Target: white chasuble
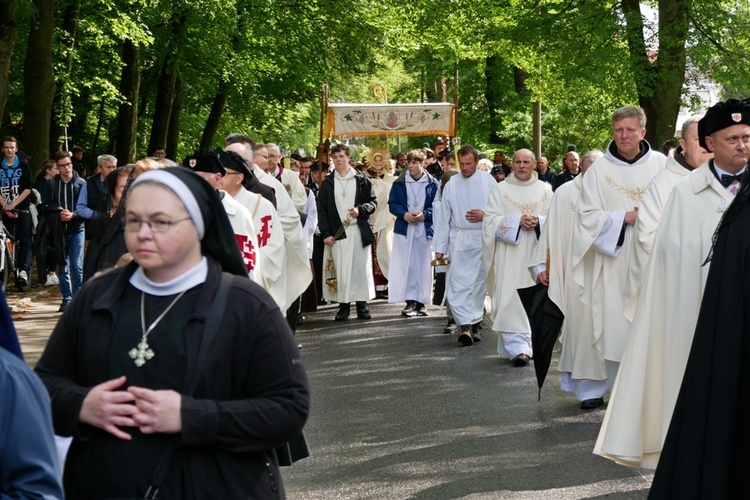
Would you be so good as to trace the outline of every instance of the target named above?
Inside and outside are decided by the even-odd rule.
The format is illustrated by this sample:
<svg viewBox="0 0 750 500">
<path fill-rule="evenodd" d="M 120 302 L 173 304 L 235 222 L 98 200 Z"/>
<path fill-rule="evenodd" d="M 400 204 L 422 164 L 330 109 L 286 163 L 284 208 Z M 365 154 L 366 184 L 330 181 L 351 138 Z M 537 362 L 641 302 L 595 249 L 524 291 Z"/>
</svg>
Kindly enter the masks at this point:
<svg viewBox="0 0 750 500">
<path fill-rule="evenodd" d="M 336 302 L 347 303 L 354 301 L 367 301 L 375 297 L 374 277 L 372 270 L 372 258 L 370 245 L 363 248 L 361 234 L 356 219 L 352 219 L 345 230 L 346 238 L 338 240 L 331 246 L 326 245 L 324 259 L 324 276 L 328 277 L 325 267 L 329 255 L 333 257 L 337 282 L 336 291 L 332 291 L 328 286 L 323 286 L 323 297 L 328 300 Z M 335 170 L 334 175 L 334 194 L 337 213 L 343 223 L 349 216 L 348 210 L 355 206 L 356 188 L 356 175 L 354 170 L 350 168 L 346 175 L 342 176 Z M 339 228 L 331 228 L 336 232 Z"/>
<path fill-rule="evenodd" d="M 662 154 L 650 151 L 633 164 L 626 163 L 614 157 L 608 150 L 605 156 L 589 167 L 583 179 L 581 196 L 577 208 L 578 223 L 574 225 L 573 240 L 571 251 L 573 280 L 581 287 L 581 296 L 585 305 L 591 307 L 593 316 L 593 341 L 606 360 L 619 362 L 622 356 L 630 325 L 623 312 L 627 285 L 627 272 L 632 249 L 633 227 L 624 224 L 625 213 L 638 206 L 651 180 L 662 169 L 666 159 Z M 619 240 L 624 231 L 624 238 L 621 244 Z"/>
<path fill-rule="evenodd" d="M 262 286 L 261 277 L 262 276 L 261 265 L 256 231 L 250 211 L 224 191 L 219 191 L 223 207 L 226 212 L 239 246 L 248 274 L 249 278 Z"/>
<path fill-rule="evenodd" d="M 633 243 L 632 255 L 628 270 L 627 299 L 625 310 L 626 317 L 632 321 L 638 294 L 652 249 L 655 236 L 665 206 L 673 188 L 691 172 L 670 156 L 667 160 L 665 168 L 653 178 L 640 204 L 637 221 L 634 227 L 635 235 Z"/>
<path fill-rule="evenodd" d="M 558 367 L 558 371 L 569 374 L 570 378 L 577 380 L 605 380 L 607 376 L 602 355 L 592 344 L 593 330 L 593 321 L 591 308 L 583 304 L 580 297 L 581 287 L 571 278 L 570 251 L 573 227 L 577 223 L 576 208 L 579 200 L 583 177 L 579 175 L 573 181 L 563 184 L 554 193 L 539 243 L 529 268 L 534 278 L 539 268 L 544 269 L 548 249 L 550 267 L 547 271 L 549 279 L 548 297 L 561 309 L 565 317 L 560 338 L 562 347 Z"/>
<path fill-rule="evenodd" d="M 467 178 L 460 174 L 453 175 L 443 189 L 441 205 L 443 227 L 435 232 L 433 248 L 436 253 L 449 254 L 451 259 L 446 278 L 446 298 L 457 325 L 471 325 L 481 321 L 484 313 L 484 301 L 487 291 L 487 283 L 482 257 L 482 222 L 467 222 L 466 213 L 473 209 L 485 210 L 491 192 L 498 184 L 489 173 L 477 170 L 474 174 Z"/>
<path fill-rule="evenodd" d="M 680 388 L 693 338 L 709 268 L 704 262 L 712 245 L 712 237 L 723 213 L 732 201 L 732 197 L 716 178 L 706 163 L 691 173 L 674 188 L 663 214 L 654 242 L 652 255 L 645 273 L 630 334 L 594 453 L 630 466 L 656 468 Z"/>
<path fill-rule="evenodd" d="M 535 281 L 528 272 L 528 264 L 532 257 L 537 245 L 537 232 L 520 228 L 520 219 L 522 215 L 534 215 L 539 217 L 539 230 L 543 229 L 544 220 L 552 197 L 552 191 L 549 184 L 539 181 L 535 171 L 528 181 L 520 181 L 512 174 L 496 186 L 489 198 L 483 221 L 483 256 L 489 291 L 492 301 L 491 317 L 493 330 L 500 332 L 522 333 L 530 335 L 529 321 L 516 290 L 534 285 Z"/>
</svg>

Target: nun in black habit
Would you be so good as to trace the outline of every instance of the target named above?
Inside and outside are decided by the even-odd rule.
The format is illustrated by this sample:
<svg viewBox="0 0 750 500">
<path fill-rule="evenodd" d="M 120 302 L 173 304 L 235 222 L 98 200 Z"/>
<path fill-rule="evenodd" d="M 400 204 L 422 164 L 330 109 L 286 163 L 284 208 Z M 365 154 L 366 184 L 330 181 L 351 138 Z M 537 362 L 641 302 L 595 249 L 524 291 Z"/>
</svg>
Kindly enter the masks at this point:
<svg viewBox="0 0 750 500">
<path fill-rule="evenodd" d="M 56 326 L 36 369 L 51 395 L 54 426 L 58 435 L 74 437 L 63 472 L 67 498 L 281 498 L 285 497 L 278 466 L 277 448 L 288 450 L 286 443 L 299 437 L 309 411 L 309 388 L 298 348 L 280 310 L 268 294 L 249 279 L 229 221 L 214 190 L 201 178 L 185 168 L 169 168 L 140 174 L 129 189 L 124 217 L 125 240 L 135 262 L 91 279 L 80 291 Z"/>
</svg>

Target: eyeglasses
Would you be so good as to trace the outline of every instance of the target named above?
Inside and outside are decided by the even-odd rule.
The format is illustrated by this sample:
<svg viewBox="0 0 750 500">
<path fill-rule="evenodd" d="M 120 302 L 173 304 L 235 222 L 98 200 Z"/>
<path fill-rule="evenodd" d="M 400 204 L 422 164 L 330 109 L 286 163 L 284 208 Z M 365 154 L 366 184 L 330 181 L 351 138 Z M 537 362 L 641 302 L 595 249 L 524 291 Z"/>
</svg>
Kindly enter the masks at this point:
<svg viewBox="0 0 750 500">
<path fill-rule="evenodd" d="M 255 153 L 255 156 L 260 156 L 266 159 L 267 161 L 269 157 L 268 155 L 258 154 L 260 153 Z"/>
<path fill-rule="evenodd" d="M 65 168 L 72 167 L 73 165 L 72 161 L 67 163 L 62 164 L 58 164 L 58 168 Z"/>
<path fill-rule="evenodd" d="M 136 232 L 140 231 L 142 224 L 146 224 L 152 233 L 163 233 L 169 230 L 171 226 L 180 222 L 191 220 L 191 218 L 189 217 L 177 220 L 165 220 L 159 219 L 151 221 L 143 220 L 143 221 L 133 217 L 128 217 L 123 220 L 123 226 L 126 231 L 131 232 Z"/>
</svg>

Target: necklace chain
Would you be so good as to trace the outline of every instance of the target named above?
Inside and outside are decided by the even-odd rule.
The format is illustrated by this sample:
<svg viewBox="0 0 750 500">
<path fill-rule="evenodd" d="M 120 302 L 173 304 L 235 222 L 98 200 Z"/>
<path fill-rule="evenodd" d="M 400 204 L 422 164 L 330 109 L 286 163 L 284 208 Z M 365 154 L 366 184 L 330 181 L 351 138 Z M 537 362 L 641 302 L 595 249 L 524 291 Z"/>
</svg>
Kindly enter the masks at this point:
<svg viewBox="0 0 750 500">
<path fill-rule="evenodd" d="M 150 347 L 147 341 L 149 335 L 172 308 L 187 291 L 186 289 L 180 293 L 158 317 L 146 328 L 145 313 L 145 292 L 142 292 L 140 313 L 141 315 L 142 339 L 135 348 L 131 349 L 128 354 L 133 359 L 136 366 L 140 367 L 155 356 L 154 352 Z"/>
<path fill-rule="evenodd" d="M 418 194 L 420 190 L 420 188 L 419 183 L 415 181 L 416 182 L 409 183 L 405 183 L 409 186 L 409 190 L 410 190 L 413 197 L 413 208 L 417 210 L 419 203 Z M 416 193 L 413 188 L 413 184 L 417 186 Z"/>
</svg>

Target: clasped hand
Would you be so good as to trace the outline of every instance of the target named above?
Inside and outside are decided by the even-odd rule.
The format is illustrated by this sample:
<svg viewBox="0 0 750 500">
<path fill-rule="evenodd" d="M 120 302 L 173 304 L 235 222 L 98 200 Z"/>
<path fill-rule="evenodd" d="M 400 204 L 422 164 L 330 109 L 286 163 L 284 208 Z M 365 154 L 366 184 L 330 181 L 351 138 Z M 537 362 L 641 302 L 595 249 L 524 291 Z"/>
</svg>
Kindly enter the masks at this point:
<svg viewBox="0 0 750 500">
<path fill-rule="evenodd" d="M 406 212 L 404 216 L 404 220 L 408 223 L 412 224 L 421 222 L 425 220 L 424 215 L 422 212 L 417 213 L 413 212 Z"/>
<path fill-rule="evenodd" d="M 132 386 L 125 391 L 117 390 L 125 384 L 126 376 L 107 381 L 93 387 L 84 399 L 79 415 L 80 421 L 102 429 L 123 440 L 129 440 L 133 437 L 119 427 L 138 427 L 143 434 L 164 433 L 176 433 L 181 431 L 181 395 L 173 390 L 154 390 Z"/>
<path fill-rule="evenodd" d="M 538 226 L 539 222 L 538 217 L 534 215 L 530 214 L 524 214 L 521 216 L 520 223 L 522 228 L 529 230 L 533 229 Z"/>
</svg>

